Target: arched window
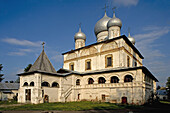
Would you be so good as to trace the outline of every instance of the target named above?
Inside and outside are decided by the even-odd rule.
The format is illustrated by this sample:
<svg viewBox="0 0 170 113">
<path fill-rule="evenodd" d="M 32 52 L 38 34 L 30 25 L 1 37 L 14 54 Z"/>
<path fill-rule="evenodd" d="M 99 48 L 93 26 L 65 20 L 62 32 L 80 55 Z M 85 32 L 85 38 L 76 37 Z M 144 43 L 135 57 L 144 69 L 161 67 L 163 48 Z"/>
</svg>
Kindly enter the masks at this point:
<svg viewBox="0 0 170 113">
<path fill-rule="evenodd" d="M 48 82 L 44 82 L 40 85 L 43 87 L 43 86 L 48 87 L 50 87 L 50 84 Z"/>
<path fill-rule="evenodd" d="M 112 78 L 111 76 L 111 81 L 109 82 L 114 83 L 119 83 L 119 78 L 115 76 L 113 76 Z"/>
<path fill-rule="evenodd" d="M 133 77 L 130 75 L 126 75 L 124 79 L 124 82 L 132 82 L 133 81 Z"/>
<path fill-rule="evenodd" d="M 57 82 L 53 82 L 52 85 L 52 87 L 56 87 L 59 88 L 59 84 Z"/>
<path fill-rule="evenodd" d="M 91 78 L 88 79 L 88 84 L 93 84 L 94 82 L 95 81 Z"/>
<path fill-rule="evenodd" d="M 31 81 L 30 86 L 34 86 L 34 82 L 32 82 Z"/>
<path fill-rule="evenodd" d="M 100 84 L 104 84 L 106 81 L 104 77 L 100 77 L 98 80 L 99 85 Z"/>
<path fill-rule="evenodd" d="M 80 79 L 77 79 L 76 81 L 76 85 L 80 85 Z"/>
<path fill-rule="evenodd" d="M 26 81 L 23 86 L 28 86 L 28 83 Z"/>
</svg>

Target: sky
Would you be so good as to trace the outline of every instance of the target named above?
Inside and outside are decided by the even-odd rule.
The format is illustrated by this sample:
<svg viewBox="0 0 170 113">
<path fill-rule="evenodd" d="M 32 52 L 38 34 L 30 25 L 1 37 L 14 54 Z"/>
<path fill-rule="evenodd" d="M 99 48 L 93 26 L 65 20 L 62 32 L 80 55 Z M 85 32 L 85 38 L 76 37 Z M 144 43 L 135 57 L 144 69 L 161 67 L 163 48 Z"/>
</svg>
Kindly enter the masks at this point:
<svg viewBox="0 0 170 113">
<path fill-rule="evenodd" d="M 63 57 L 61 54 L 75 48 L 74 47 L 74 36 L 78 31 L 79 27 L 79 23 L 82 23 L 82 30 L 86 35 L 86 45 L 88 45 L 96 42 L 96 37 L 94 33 L 94 27 L 97 21 L 104 16 L 104 8 L 105 4 L 108 6 L 107 11 L 107 15 L 112 18 L 113 14 L 112 8 L 116 6 L 116 17 L 120 18 L 122 22 L 121 35 L 128 35 L 128 28 L 130 28 L 131 36 L 135 38 L 136 42 L 135 46 L 136 46 L 144 57 L 143 63 L 154 75 L 159 81 L 159 86 L 165 86 L 167 79 L 170 75 L 169 71 L 170 69 L 170 49 L 169 45 L 170 41 L 170 0 L 0 0 L 0 64 L 3 64 L 3 69 L 2 73 L 4 74 L 4 81 L 17 80 L 17 74 L 23 72 L 24 68 L 29 64 L 33 64 L 42 51 L 42 47 L 41 43 L 45 41 L 45 51 L 47 54 L 55 69 L 57 70 L 63 66 Z"/>
</svg>

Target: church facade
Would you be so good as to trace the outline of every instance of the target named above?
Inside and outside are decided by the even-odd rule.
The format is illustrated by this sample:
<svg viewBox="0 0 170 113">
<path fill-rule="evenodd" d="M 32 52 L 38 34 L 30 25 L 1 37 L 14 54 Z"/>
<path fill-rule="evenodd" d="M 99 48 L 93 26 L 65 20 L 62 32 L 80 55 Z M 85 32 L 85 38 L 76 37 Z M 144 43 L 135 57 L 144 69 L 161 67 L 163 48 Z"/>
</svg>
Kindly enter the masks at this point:
<svg viewBox="0 0 170 113">
<path fill-rule="evenodd" d="M 108 17 L 105 12 L 104 17 L 99 20 L 96 24 L 94 29 L 97 41 L 97 42 L 90 45 L 85 46 L 86 39 L 86 35 L 81 31 L 81 27 L 79 28 L 79 32 L 75 34 L 74 38 L 75 42 L 75 49 L 62 54 L 64 58 L 64 63 L 63 67 L 57 71 L 53 67 L 44 50 L 44 48 L 42 52 L 38 58 L 28 72 L 19 74 L 20 78 L 20 85 L 18 98 L 18 102 L 24 103 L 29 102 L 37 104 L 37 103 L 52 102 L 58 102 L 79 101 L 83 100 L 92 101 L 98 101 L 115 103 L 142 104 L 146 103 L 151 97 L 154 92 L 156 92 L 156 82 L 159 82 L 150 71 L 141 63 L 144 58 L 135 46 L 135 39 L 129 35 L 127 38 L 125 35 L 120 35 L 122 24 L 121 20 L 115 16 L 115 12 L 113 15 L 113 18 Z"/>
</svg>

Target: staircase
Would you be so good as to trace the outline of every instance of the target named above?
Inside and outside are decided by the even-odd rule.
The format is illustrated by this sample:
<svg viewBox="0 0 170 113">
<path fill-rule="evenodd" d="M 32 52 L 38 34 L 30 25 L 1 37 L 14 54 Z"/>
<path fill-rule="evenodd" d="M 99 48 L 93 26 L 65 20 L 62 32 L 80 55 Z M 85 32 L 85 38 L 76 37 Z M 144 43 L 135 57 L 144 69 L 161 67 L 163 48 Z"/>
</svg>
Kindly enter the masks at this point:
<svg viewBox="0 0 170 113">
<path fill-rule="evenodd" d="M 71 94 L 72 88 L 72 86 L 70 86 L 66 91 L 62 92 L 61 99 L 63 102 L 66 102 L 67 97 Z"/>
</svg>

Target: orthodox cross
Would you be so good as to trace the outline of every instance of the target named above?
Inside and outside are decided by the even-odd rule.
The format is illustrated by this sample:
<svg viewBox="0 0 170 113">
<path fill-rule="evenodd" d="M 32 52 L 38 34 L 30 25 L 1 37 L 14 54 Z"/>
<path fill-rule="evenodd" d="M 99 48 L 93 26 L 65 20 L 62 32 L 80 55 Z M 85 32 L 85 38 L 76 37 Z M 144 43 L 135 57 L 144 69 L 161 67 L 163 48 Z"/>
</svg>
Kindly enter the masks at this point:
<svg viewBox="0 0 170 113">
<path fill-rule="evenodd" d="M 43 47 L 43 51 L 44 49 L 45 42 L 42 43 Z"/>
<path fill-rule="evenodd" d="M 128 27 L 128 28 L 129 38 L 130 36 L 130 27 Z"/>
<path fill-rule="evenodd" d="M 113 7 L 112 9 L 115 14 L 116 7 Z"/>
<path fill-rule="evenodd" d="M 81 28 L 81 23 L 82 25 L 81 21 L 79 24 L 79 28 Z"/>
<path fill-rule="evenodd" d="M 81 21 L 79 24 L 79 32 L 81 32 Z"/>
<path fill-rule="evenodd" d="M 106 13 L 106 9 L 109 7 L 107 5 L 106 7 L 106 3 L 104 8 L 101 8 L 105 10 Z"/>
<path fill-rule="evenodd" d="M 130 27 L 128 27 L 128 33 L 130 33 Z"/>
</svg>

